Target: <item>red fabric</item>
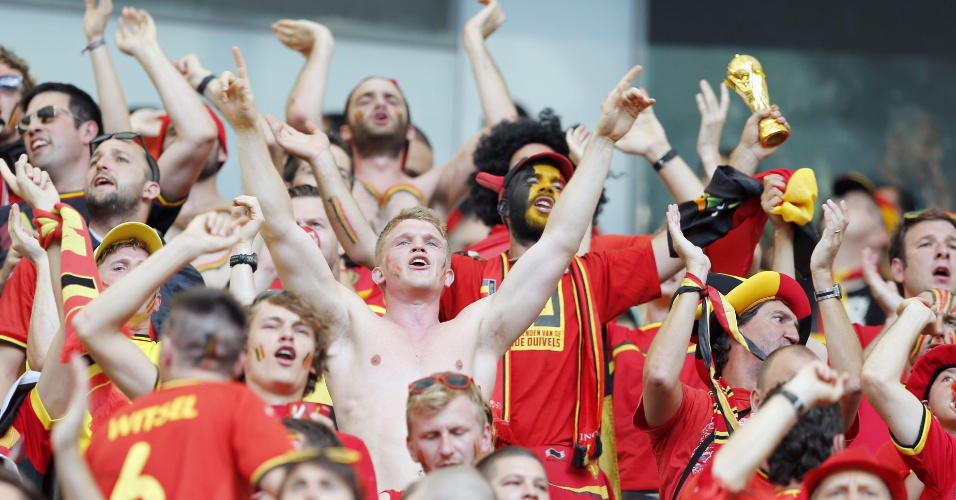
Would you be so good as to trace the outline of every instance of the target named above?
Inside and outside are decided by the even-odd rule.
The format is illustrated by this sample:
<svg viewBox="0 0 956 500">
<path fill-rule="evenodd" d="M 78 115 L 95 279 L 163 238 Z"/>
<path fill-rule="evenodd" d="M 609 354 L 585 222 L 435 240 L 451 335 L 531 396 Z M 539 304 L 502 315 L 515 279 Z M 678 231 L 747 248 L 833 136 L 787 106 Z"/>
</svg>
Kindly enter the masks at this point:
<svg viewBox="0 0 956 500">
<path fill-rule="evenodd" d="M 348 269 L 356 274 L 352 275 L 358 278 L 353 283 L 355 291 L 366 303 L 375 312 L 380 316 L 384 315 L 386 310 L 385 297 L 381 288 L 372 281 L 371 271 L 363 266 L 355 266 Z"/>
<path fill-rule="evenodd" d="M 700 474 L 689 479 L 681 494 L 679 499 L 734 500 L 756 500 L 782 498 L 795 498 L 799 492 L 799 489 L 787 490 L 777 493 L 776 486 L 760 474 L 753 474 L 743 489 L 736 493 L 727 490 L 712 476 L 712 464 L 709 464 Z"/>
<path fill-rule="evenodd" d="M 371 459 L 370 454 L 364 442 L 356 436 L 336 431 L 336 435 L 342 443 L 345 448 L 351 449 L 360 452 L 362 456 L 361 460 L 355 464 L 355 469 L 366 500 L 378 500 L 378 494 L 377 483 L 373 463 Z"/>
<path fill-rule="evenodd" d="M 848 448 L 865 447 L 869 449 L 871 453 L 877 453 L 886 443 L 890 442 L 890 435 L 887 425 L 869 402 L 864 395 L 858 411 L 859 432 L 857 437 L 852 442 L 848 444 Z M 853 327 L 864 349 L 872 342 L 882 329 L 882 325 L 872 326 L 862 325 L 853 323 Z"/>
<path fill-rule="evenodd" d="M 910 469 L 903 460 L 892 442 L 886 442 L 875 454 L 877 462 L 898 472 L 903 477 L 909 474 Z"/>
<path fill-rule="evenodd" d="M 551 299 L 552 315 L 542 314 L 531 328 L 541 335 L 530 336 L 526 332 L 515 345 L 527 345 L 532 341 L 540 341 L 539 347 L 515 349 L 511 351 L 513 377 L 510 381 L 510 424 L 518 445 L 531 446 L 547 444 L 569 446 L 575 439 L 575 405 L 577 401 L 578 326 L 570 278 L 566 273 Z M 653 252 L 648 243 L 624 250 L 588 253 L 582 259 L 589 277 L 599 325 L 605 323 L 630 307 L 659 297 L 660 289 Z M 440 316 L 443 321 L 451 319 L 463 309 L 500 286 L 501 258 L 485 261 L 459 255 L 452 255 L 452 265 L 456 278 L 452 286 L 442 295 Z M 491 402 L 493 410 L 501 411 L 506 402 L 493 398 Z"/>
<path fill-rule="evenodd" d="M 465 248 L 461 253 L 474 253 L 485 259 L 491 259 L 509 250 L 510 242 L 510 234 L 506 226 L 501 223 L 492 227 L 489 236 Z M 637 244 L 644 239 L 650 240 L 653 235 L 638 235 L 596 234 L 598 230 L 594 229 L 590 247 L 590 251 L 600 251 L 625 248 Z"/>
<path fill-rule="evenodd" d="M 621 489 L 625 491 L 655 491 L 659 489 L 659 479 L 656 467 L 648 467 L 648 459 L 652 454 L 650 441 L 647 433 L 633 431 L 633 416 L 643 393 L 643 371 L 646 354 L 660 326 L 660 322 L 640 329 L 634 330 L 610 322 L 606 327 L 607 331 L 607 340 L 613 360 L 613 372 L 614 382 L 612 400 L 619 474 Z M 694 353 L 690 344 L 681 374 L 680 380 L 687 385 L 700 389 L 708 388 L 697 374 Z"/>
<path fill-rule="evenodd" d="M 711 262 L 711 272 L 729 274 L 735 276 L 746 276 L 753 262 L 753 250 L 758 243 L 767 221 L 768 217 L 761 207 L 760 197 L 754 197 L 743 201 L 732 216 L 732 228 L 727 234 L 704 249 Z M 777 174 L 783 176 L 784 182 L 788 182 L 794 171 L 785 169 L 775 169 L 755 174 L 753 178 L 761 181 L 770 174 Z"/>
<path fill-rule="evenodd" d="M 37 274 L 37 270 L 34 264 L 24 257 L 17 263 L 0 296 L 0 340 L 24 350 L 27 342 L 32 306 L 35 294 Z"/>
<path fill-rule="evenodd" d="M 23 401 L 16 412 L 12 426 L 19 434 L 19 442 L 22 447 L 20 457 L 12 457 L 20 469 L 31 469 L 41 476 L 45 475 L 52 458 L 52 447 L 50 439 L 50 429 L 45 426 L 38 412 L 45 413 L 34 406 L 34 402 L 31 393 Z"/>
<path fill-rule="evenodd" d="M 707 390 L 693 388 L 682 383 L 683 396 L 681 405 L 676 414 L 667 422 L 652 429 L 646 424 L 643 399 L 634 414 L 633 423 L 637 429 L 648 433 L 651 445 L 657 464 L 661 485 L 660 498 L 674 498 L 677 486 L 696 449 L 715 430 L 713 421 L 715 400 Z M 700 474 L 719 446 L 712 443 L 693 467 L 692 475 Z M 743 399 L 749 399 L 750 391 L 742 388 L 733 388 L 734 393 Z"/>
<path fill-rule="evenodd" d="M 574 452 L 570 446 L 528 446 L 529 450 L 539 457 L 544 467 L 549 483 L 549 492 L 551 500 L 578 500 L 582 498 L 603 499 L 614 499 L 613 487 L 604 472 L 599 469 L 594 473 L 587 469 L 575 467 L 570 463 Z"/>
<path fill-rule="evenodd" d="M 150 493 L 162 493 L 169 499 L 216 498 L 248 498 L 252 492 L 254 475 L 264 473 L 267 465 L 278 465 L 293 448 L 284 428 L 277 420 L 267 414 L 265 402 L 245 385 L 231 382 L 217 383 L 194 383 L 174 382 L 165 388 L 142 397 L 110 418 L 100 432 L 94 434 L 86 458 L 101 490 L 108 497 L 122 486 L 134 488 L 145 497 L 151 497 Z M 120 473 L 125 464 L 128 476 L 120 478 Z M 136 458 L 141 461 L 142 467 L 136 467 Z"/>
<path fill-rule="evenodd" d="M 903 461 L 915 474 L 918 479 L 924 484 L 924 490 L 919 499 L 925 500 L 934 499 L 951 499 L 956 498 L 956 466 L 956 437 L 949 435 L 936 418 L 924 406 L 923 423 L 920 434 L 915 444 L 894 442 Z"/>
</svg>

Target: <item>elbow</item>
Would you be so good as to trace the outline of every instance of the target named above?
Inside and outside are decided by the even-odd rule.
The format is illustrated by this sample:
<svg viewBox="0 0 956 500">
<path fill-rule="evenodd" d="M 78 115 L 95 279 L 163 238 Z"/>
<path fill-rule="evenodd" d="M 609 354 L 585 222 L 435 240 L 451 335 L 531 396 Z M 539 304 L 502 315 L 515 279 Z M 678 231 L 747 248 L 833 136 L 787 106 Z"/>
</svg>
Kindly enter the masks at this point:
<svg viewBox="0 0 956 500">
<path fill-rule="evenodd" d="M 878 399 L 886 382 L 879 369 L 873 366 L 869 366 L 864 364 L 858 383 L 863 393 L 871 400 Z"/>
<path fill-rule="evenodd" d="M 90 316 L 85 309 L 78 312 L 71 321 L 71 326 L 83 343 L 93 335 L 94 329 L 91 324 L 91 320 Z"/>
<path fill-rule="evenodd" d="M 665 391 L 671 388 L 675 381 L 673 376 L 670 371 L 661 366 L 657 366 L 652 363 L 647 363 L 644 368 L 643 375 L 644 391 Z"/>
</svg>

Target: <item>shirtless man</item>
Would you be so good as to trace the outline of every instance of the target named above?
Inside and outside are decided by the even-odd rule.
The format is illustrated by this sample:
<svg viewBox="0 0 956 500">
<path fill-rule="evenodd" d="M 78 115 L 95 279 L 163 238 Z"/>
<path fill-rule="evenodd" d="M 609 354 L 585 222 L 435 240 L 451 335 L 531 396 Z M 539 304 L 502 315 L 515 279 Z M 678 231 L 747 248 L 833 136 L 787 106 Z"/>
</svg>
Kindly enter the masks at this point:
<svg viewBox="0 0 956 500">
<path fill-rule="evenodd" d="M 357 435 L 369 445 L 381 489 L 404 489 L 421 469 L 409 458 L 405 445 L 402 412 L 409 382 L 435 372 L 453 370 L 472 376 L 487 398 L 493 388 L 498 360 L 538 315 L 578 248 L 589 221 L 576 215 L 594 211 L 609 167 L 614 142 L 626 132 L 639 112 L 654 102 L 641 91 L 626 88 L 641 68 L 633 68 L 617 85 L 602 106 L 602 115 L 580 166 L 586 174 L 573 177 L 553 209 L 543 236 L 510 272 L 515 276 L 492 296 L 474 303 L 451 322 L 438 323 L 440 293 L 453 282 L 446 236 L 434 212 L 421 208 L 404 211 L 384 229 L 377 245 L 377 266 L 373 271 L 373 280 L 385 290 L 389 306 L 385 317 L 378 317 L 352 292 L 338 285 L 308 236 L 296 226 L 281 178 L 271 166 L 242 55 L 236 48 L 237 76 L 226 71 L 221 78 L 223 111 L 236 130 L 244 185 L 260 202 L 265 221 L 261 230 L 285 287 L 310 301 L 330 325 L 329 375 L 328 383 L 342 431 Z M 300 137 L 299 147 L 312 148 L 315 161 L 333 162 L 324 134 Z M 284 127 L 275 128 L 280 134 L 293 133 Z M 347 198 L 337 203 L 355 203 Z"/>
</svg>

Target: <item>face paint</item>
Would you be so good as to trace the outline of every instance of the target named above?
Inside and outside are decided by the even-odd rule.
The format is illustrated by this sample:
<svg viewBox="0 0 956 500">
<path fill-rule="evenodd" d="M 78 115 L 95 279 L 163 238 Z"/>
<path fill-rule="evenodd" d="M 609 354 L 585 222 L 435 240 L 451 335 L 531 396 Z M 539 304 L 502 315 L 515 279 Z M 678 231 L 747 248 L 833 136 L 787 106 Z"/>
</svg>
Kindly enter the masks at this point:
<svg viewBox="0 0 956 500">
<path fill-rule="evenodd" d="M 521 244 L 530 245 L 536 242 L 540 238 L 549 217 L 551 208 L 564 184 L 560 173 L 557 168 L 545 164 L 536 165 L 531 169 L 525 168 L 518 172 L 505 188 L 504 199 L 508 201 L 510 212 L 510 225 L 509 229 L 513 237 Z M 536 199 L 549 211 L 543 212 L 534 206 Z"/>
<path fill-rule="evenodd" d="M 303 360 L 303 368 L 308 368 L 312 359 L 313 354 L 310 352 L 308 353 L 307 353 Z"/>
<path fill-rule="evenodd" d="M 215 358 L 218 343 L 216 335 L 211 333 L 206 335 L 206 343 L 204 353 L 204 357 L 209 358 Z"/>
<path fill-rule="evenodd" d="M 257 361 L 263 361 L 265 356 L 263 347 L 261 344 L 256 347 L 255 352 L 255 356 L 256 354 Z"/>
<path fill-rule="evenodd" d="M 355 121 L 360 121 L 362 118 L 362 114 L 360 110 L 356 110 L 353 115 Z"/>
<path fill-rule="evenodd" d="M 320 238 L 317 232 L 311 228 L 307 226 L 298 226 L 301 228 L 311 237 L 317 246 L 321 247 Z"/>
</svg>

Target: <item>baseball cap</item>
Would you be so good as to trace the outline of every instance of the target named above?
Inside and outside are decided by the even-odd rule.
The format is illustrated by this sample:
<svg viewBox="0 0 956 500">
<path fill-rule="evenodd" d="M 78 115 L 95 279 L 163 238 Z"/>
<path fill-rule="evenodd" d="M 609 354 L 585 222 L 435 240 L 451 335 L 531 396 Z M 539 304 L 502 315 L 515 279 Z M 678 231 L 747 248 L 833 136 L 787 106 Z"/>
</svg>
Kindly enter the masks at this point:
<svg viewBox="0 0 956 500">
<path fill-rule="evenodd" d="M 926 353 L 919 357 L 912 369 L 906 384 L 906 389 L 922 401 L 928 399 L 931 385 L 944 369 L 956 367 L 956 344 L 945 344 L 930 348 Z"/>
<path fill-rule="evenodd" d="M 822 464 L 808 472 L 805 476 L 801 490 L 800 498 L 810 498 L 817 487 L 831 474 L 846 470 L 861 470 L 878 476 L 888 488 L 893 499 L 906 499 L 907 495 L 903 477 L 893 469 L 878 463 L 868 449 L 864 447 L 854 447 L 833 455 Z"/>
<path fill-rule="evenodd" d="M 505 176 L 496 176 L 483 171 L 477 174 L 476 179 L 477 183 L 496 192 L 499 196 L 499 200 L 502 198 L 505 188 L 508 184 L 521 169 L 528 167 L 532 167 L 539 164 L 547 164 L 553 166 L 559 170 L 566 181 L 570 179 L 574 172 L 575 168 L 571 161 L 565 156 L 555 152 L 543 152 L 522 158 L 509 170 Z"/>
<path fill-rule="evenodd" d="M 116 226 L 108 232 L 94 252 L 94 260 L 99 261 L 103 253 L 112 246 L 118 243 L 131 240 L 136 240 L 144 244 L 147 250 L 150 255 L 154 253 L 163 247 L 163 242 L 156 230 L 145 224 L 138 222 L 126 222 Z"/>
<path fill-rule="evenodd" d="M 876 199 L 876 186 L 864 174 L 857 172 L 849 172 L 836 176 L 833 181 L 832 191 L 833 197 L 841 197 L 851 191 L 859 190 L 867 193 L 872 198 Z"/>
</svg>

